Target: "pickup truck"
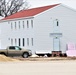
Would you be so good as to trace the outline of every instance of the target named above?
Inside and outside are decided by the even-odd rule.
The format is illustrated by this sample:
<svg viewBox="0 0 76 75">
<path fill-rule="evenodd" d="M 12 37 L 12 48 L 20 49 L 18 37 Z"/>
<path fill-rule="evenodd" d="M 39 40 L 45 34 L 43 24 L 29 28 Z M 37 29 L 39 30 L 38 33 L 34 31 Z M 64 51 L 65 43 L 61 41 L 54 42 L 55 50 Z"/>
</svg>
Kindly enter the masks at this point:
<svg viewBox="0 0 76 75">
<path fill-rule="evenodd" d="M 8 56 L 22 56 L 23 58 L 27 58 L 32 55 L 32 54 L 31 50 L 25 49 L 23 49 L 17 46 L 8 46 L 7 49 L 4 49 L 0 50 L 0 54 Z"/>
</svg>

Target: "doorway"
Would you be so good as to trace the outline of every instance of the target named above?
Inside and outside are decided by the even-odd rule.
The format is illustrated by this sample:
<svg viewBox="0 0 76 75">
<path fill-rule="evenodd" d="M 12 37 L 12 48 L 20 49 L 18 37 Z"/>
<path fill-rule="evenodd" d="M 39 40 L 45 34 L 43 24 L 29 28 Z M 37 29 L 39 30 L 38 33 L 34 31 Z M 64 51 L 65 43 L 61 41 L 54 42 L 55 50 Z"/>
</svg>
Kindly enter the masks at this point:
<svg viewBox="0 0 76 75">
<path fill-rule="evenodd" d="M 56 36 L 53 40 L 53 50 L 56 51 L 60 51 L 60 39 L 57 37 Z"/>
</svg>

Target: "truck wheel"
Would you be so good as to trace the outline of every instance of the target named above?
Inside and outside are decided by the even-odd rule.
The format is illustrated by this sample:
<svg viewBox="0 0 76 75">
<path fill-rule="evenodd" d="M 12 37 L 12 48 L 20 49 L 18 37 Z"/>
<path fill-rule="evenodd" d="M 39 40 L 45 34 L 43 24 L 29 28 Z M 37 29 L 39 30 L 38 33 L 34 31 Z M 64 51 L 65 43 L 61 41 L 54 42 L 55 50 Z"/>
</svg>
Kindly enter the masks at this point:
<svg viewBox="0 0 76 75">
<path fill-rule="evenodd" d="M 24 58 L 28 58 L 29 54 L 25 52 L 26 53 L 23 53 L 22 57 Z"/>
</svg>

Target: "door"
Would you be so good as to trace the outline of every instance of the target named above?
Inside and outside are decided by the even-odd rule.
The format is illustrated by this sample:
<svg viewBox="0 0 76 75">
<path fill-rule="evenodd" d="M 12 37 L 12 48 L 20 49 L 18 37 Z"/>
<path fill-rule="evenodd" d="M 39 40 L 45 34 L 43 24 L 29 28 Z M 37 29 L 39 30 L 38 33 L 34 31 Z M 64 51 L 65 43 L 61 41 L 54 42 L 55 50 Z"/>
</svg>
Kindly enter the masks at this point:
<svg viewBox="0 0 76 75">
<path fill-rule="evenodd" d="M 53 50 L 56 51 L 60 51 L 60 39 L 57 37 L 53 39 Z"/>
<path fill-rule="evenodd" d="M 21 48 L 20 50 L 17 46 L 13 47 L 15 46 L 11 46 L 10 48 L 9 46 L 8 55 L 11 56 L 20 56 L 21 54 Z"/>
</svg>

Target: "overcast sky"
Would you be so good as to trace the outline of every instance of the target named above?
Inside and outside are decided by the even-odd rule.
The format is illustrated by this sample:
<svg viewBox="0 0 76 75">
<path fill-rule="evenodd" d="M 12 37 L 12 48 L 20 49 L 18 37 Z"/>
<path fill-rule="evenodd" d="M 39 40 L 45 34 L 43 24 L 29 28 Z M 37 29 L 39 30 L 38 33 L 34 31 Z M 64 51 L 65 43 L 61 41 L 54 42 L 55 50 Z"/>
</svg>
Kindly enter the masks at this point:
<svg viewBox="0 0 76 75">
<path fill-rule="evenodd" d="M 37 7 L 44 6 L 48 5 L 61 3 L 66 5 L 76 10 L 76 0 L 27 0 L 31 6 L 31 8 Z"/>
<path fill-rule="evenodd" d="M 70 7 L 76 10 L 76 0 L 25 0 L 29 3 L 30 7 L 31 8 L 32 8 L 44 6 L 55 4 L 57 4 L 61 3 Z M 1 16 L 0 18 L 2 18 Z"/>
</svg>

